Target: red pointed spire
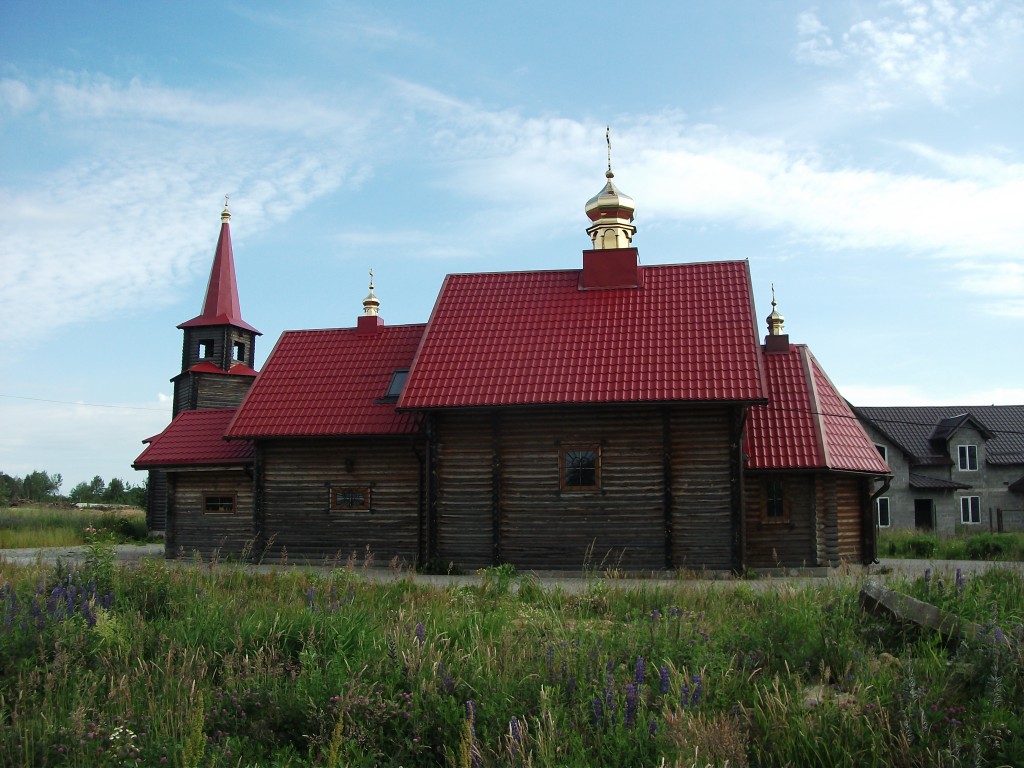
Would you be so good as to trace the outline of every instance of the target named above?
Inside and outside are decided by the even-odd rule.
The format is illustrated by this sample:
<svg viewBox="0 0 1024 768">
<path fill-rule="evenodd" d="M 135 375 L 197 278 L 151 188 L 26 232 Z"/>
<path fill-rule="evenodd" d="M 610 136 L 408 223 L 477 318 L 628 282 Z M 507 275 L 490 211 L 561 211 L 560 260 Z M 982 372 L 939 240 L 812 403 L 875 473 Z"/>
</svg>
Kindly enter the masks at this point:
<svg viewBox="0 0 1024 768">
<path fill-rule="evenodd" d="M 230 217 L 226 196 L 224 209 L 221 215 L 222 223 L 203 307 L 200 315 L 178 326 L 178 328 L 219 325 L 228 325 L 252 331 L 258 334 L 261 333 L 242 320 L 235 273 L 229 225 Z"/>
</svg>

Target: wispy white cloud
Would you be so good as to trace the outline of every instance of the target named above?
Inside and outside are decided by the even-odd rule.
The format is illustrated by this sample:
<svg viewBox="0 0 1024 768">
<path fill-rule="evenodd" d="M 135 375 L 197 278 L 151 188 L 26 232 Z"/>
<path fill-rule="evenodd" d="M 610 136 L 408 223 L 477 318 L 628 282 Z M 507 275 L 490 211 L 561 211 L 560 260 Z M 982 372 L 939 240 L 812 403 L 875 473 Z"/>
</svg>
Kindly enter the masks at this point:
<svg viewBox="0 0 1024 768">
<path fill-rule="evenodd" d="M 0 94 L 5 104 L 21 105 L 21 120 L 34 108 L 41 122 L 52 124 L 54 116 L 66 121 L 65 134 L 89 135 L 91 149 L 55 171 L 36 178 L 31 188 L 0 187 L 0 264 L 6 277 L 0 289 L 0 309 L 6 319 L 5 341 L 26 343 L 65 324 L 174 300 L 174 288 L 209 258 L 211 231 L 215 231 L 218 203 L 226 191 L 232 194 L 234 210 L 250 235 L 287 218 L 295 211 L 344 184 L 357 185 L 369 173 L 366 117 L 297 98 L 280 102 L 258 99 L 231 101 L 138 83 L 118 84 L 108 79 L 65 75 L 55 80 L 4 87 Z"/>
<path fill-rule="evenodd" d="M 1024 8 L 1014 2 L 947 0 L 891 0 L 870 8 L 866 15 L 834 32 L 822 21 L 817 9 L 804 10 L 797 18 L 796 29 L 799 39 L 795 51 L 797 61 L 819 66 L 841 66 L 850 73 L 850 80 L 829 85 L 834 97 L 841 100 L 847 109 L 879 111 L 923 99 L 938 107 L 947 105 L 951 91 L 958 86 L 989 88 L 975 75 L 981 66 L 1018 48 L 1024 29 Z"/>
</svg>

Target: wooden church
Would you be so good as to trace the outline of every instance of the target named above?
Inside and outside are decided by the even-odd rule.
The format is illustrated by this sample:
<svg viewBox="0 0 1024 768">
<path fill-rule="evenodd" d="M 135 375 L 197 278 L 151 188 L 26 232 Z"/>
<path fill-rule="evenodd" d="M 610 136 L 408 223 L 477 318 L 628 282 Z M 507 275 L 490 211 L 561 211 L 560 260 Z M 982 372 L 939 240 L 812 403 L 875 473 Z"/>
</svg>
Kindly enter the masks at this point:
<svg viewBox="0 0 1024 768">
<path fill-rule="evenodd" d="M 872 493 L 889 478 L 889 469 L 807 347 L 790 343 L 774 300 L 764 344 L 758 338 L 749 268 L 745 261 L 640 266 L 634 240 L 634 201 L 617 189 L 609 163 L 605 186 L 585 206 L 591 246 L 575 264 L 559 270 L 448 275 L 426 324 L 386 326 L 372 284 L 354 327 L 284 332 L 258 375 L 252 369 L 256 330 L 241 320 L 226 207 L 202 314 L 184 324 L 182 371 L 175 379 L 174 419 L 145 449 L 133 466 L 151 471 L 153 524 L 164 523 L 167 555 L 242 556 L 315 563 L 356 556 L 432 567 L 470 569 L 502 562 L 537 571 L 612 566 L 634 570 L 825 566 L 873 561 L 876 553 Z"/>
</svg>

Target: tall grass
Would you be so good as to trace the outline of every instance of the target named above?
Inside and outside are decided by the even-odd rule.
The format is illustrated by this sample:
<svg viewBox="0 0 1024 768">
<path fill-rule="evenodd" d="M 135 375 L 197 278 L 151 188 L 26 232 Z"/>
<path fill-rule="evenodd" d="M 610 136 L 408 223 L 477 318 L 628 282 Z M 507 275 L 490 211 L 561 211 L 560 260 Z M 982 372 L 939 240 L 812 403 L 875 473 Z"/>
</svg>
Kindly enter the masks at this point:
<svg viewBox="0 0 1024 768">
<path fill-rule="evenodd" d="M 79 509 L 71 507 L 39 506 L 22 507 L 0 507 L 0 549 L 36 547 L 57 547 L 83 545 L 87 543 L 87 529 L 94 528 L 118 542 L 145 541 L 147 536 L 144 511 L 134 508 L 110 509 Z"/>
<path fill-rule="evenodd" d="M 962 529 L 953 534 L 920 533 L 915 531 L 880 531 L 877 554 L 881 557 L 923 559 L 964 560 L 1024 561 L 1024 533 L 968 533 Z"/>
<path fill-rule="evenodd" d="M 16 766 L 52 765 L 295 766 L 783 766 L 787 765 L 894 766 L 1014 765 L 1024 762 L 1024 731 L 1017 716 L 1024 706 L 1024 662 L 1015 628 L 1024 623 L 1024 582 L 1019 574 L 997 570 L 971 581 L 945 577 L 942 606 L 1001 626 L 1001 644 L 966 641 L 952 648 L 936 635 L 894 626 L 859 612 L 855 582 L 827 581 L 803 590 L 766 582 L 660 587 L 593 580 L 579 594 L 545 589 L 507 569 L 486 571 L 478 587 L 427 588 L 409 579 L 373 585 L 356 570 L 261 573 L 240 567 L 175 567 L 159 561 L 113 570 L 99 543 L 80 571 L 0 565 L 0 763 Z M 935 597 L 939 579 L 898 584 L 905 591 Z"/>
</svg>

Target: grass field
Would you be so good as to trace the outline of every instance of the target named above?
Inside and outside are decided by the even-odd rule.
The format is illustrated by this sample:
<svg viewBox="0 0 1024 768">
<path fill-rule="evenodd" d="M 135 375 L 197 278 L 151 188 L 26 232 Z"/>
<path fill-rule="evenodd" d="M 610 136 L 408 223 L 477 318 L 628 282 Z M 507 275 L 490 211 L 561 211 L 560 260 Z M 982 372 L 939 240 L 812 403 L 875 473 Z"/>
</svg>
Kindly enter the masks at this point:
<svg viewBox="0 0 1024 768">
<path fill-rule="evenodd" d="M 580 594 L 544 589 L 505 566 L 485 570 L 477 586 L 430 588 L 405 580 L 373 585 L 356 570 L 260 573 L 242 567 L 148 561 L 133 570 L 115 567 L 107 547 L 95 544 L 82 571 L 0 565 L 0 765 L 283 766 L 806 766 L 992 766 L 1024 764 L 1024 659 L 1020 643 L 1024 614 L 1024 579 L 1000 569 L 974 578 L 934 577 L 894 586 L 990 627 L 994 636 L 950 643 L 930 632 L 893 626 L 858 609 L 856 577 L 828 579 L 806 588 L 738 582 L 660 587 L 594 578 Z"/>
<path fill-rule="evenodd" d="M 930 534 L 913 531 L 894 531 L 882 530 L 879 536 L 878 557 L 927 558 L 951 560 L 1024 561 L 1024 533 L 979 533 L 967 534 L 962 532 L 951 535 Z"/>
<path fill-rule="evenodd" d="M 116 542 L 145 541 L 147 536 L 144 511 L 136 508 L 110 509 L 79 509 L 69 506 L 22 506 L 18 507 L 0 507 L 0 549 L 35 547 L 56 547 L 81 545 L 87 543 L 87 531 L 92 528 L 97 535 L 104 537 L 108 535 Z"/>
</svg>

